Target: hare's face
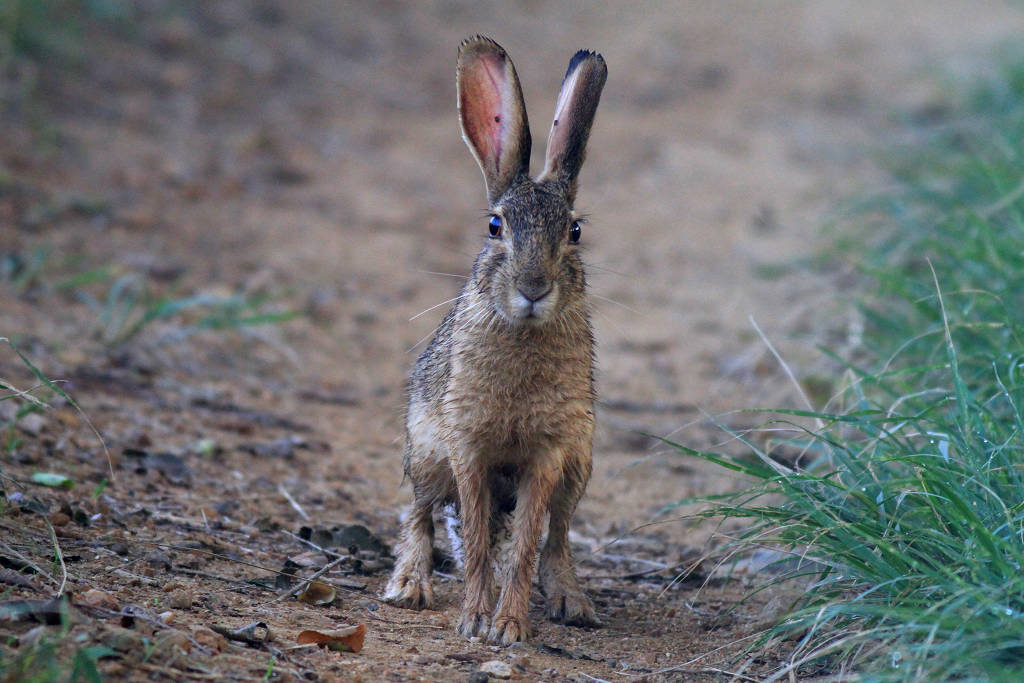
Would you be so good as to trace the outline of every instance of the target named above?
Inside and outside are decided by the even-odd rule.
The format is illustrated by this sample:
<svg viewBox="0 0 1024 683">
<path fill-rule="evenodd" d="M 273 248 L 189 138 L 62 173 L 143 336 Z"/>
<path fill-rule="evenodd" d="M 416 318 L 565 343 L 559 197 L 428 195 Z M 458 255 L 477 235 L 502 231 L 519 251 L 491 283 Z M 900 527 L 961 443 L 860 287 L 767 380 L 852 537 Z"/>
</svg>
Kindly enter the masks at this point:
<svg viewBox="0 0 1024 683">
<path fill-rule="evenodd" d="M 510 188 L 493 210 L 489 225 L 489 237 L 476 265 L 475 272 L 479 287 L 486 292 L 495 309 L 504 320 L 516 325 L 541 325 L 556 319 L 568 308 L 575 310 L 582 304 L 585 288 L 583 267 L 579 251 L 581 231 L 578 217 L 569 205 L 564 190 L 556 183 L 537 183 L 525 179 Z"/>
<path fill-rule="evenodd" d="M 459 119 L 465 141 L 480 166 L 491 211 L 490 237 L 474 268 L 475 287 L 501 317 L 513 325 L 538 326 L 559 322 L 563 315 L 581 314 L 585 282 L 578 247 L 581 230 L 573 208 L 579 171 L 584 159 L 586 144 L 607 73 L 603 57 L 590 51 L 579 51 L 571 59 L 558 96 L 546 149 L 544 169 L 535 181 L 530 178 L 531 137 L 523 98 L 515 68 L 504 49 L 488 38 L 477 36 L 460 45 L 457 73 Z"/>
</svg>

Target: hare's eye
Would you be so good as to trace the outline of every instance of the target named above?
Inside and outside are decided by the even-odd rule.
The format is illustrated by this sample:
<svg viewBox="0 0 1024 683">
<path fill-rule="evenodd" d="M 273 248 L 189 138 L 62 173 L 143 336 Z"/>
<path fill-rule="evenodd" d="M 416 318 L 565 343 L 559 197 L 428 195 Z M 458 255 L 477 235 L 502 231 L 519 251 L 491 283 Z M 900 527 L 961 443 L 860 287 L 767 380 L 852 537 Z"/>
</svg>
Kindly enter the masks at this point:
<svg viewBox="0 0 1024 683">
<path fill-rule="evenodd" d="M 578 244 L 580 240 L 581 236 L 581 227 L 579 221 L 574 221 L 570 229 L 569 236 L 569 244 Z"/>
<path fill-rule="evenodd" d="M 498 238 L 501 234 L 502 228 L 501 219 L 497 216 L 491 216 L 489 223 L 489 233 L 492 238 Z"/>
</svg>

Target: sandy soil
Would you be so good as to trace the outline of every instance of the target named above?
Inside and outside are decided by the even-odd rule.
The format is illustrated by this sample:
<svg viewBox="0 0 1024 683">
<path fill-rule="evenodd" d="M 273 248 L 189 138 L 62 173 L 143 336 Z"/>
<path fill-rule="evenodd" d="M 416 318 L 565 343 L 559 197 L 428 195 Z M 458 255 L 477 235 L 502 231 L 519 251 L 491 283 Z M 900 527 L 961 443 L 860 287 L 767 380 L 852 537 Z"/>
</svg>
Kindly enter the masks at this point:
<svg viewBox="0 0 1024 683">
<path fill-rule="evenodd" d="M 75 602 L 75 630 L 90 642 L 119 643 L 121 655 L 99 664 L 112 678 L 173 679 L 265 676 L 319 680 L 447 680 L 467 677 L 486 660 L 501 660 L 518 679 L 715 680 L 739 666 L 753 679 L 777 666 L 784 652 L 734 658 L 785 601 L 781 593 L 744 601 L 749 585 L 716 579 L 709 561 L 682 583 L 669 582 L 717 542 L 709 530 L 671 521 L 627 534 L 682 498 L 734 489 L 741 483 L 699 463 L 665 452 L 641 433 L 666 434 L 692 447 L 734 447 L 706 415 L 739 429 L 760 419 L 737 409 L 800 401 L 749 320 L 752 315 L 820 403 L 832 383 L 813 345 L 855 345 L 858 321 L 843 299 L 849 278 L 835 267 L 801 268 L 835 202 L 879 181 L 869 153 L 943 117 L 946 79 L 985 71 L 994 46 L 1024 30 L 1024 13 L 996 1 L 697 3 L 424 3 L 225 2 L 144 4 L 129 25 L 101 29 L 88 23 L 77 61 L 12 62 L 3 74 L 0 157 L 0 329 L 49 376 L 63 379 L 110 448 L 111 465 L 77 412 L 58 398 L 50 411 L 16 422 L 1 460 L 6 494 L 0 562 L 31 577 L 3 599 L 38 598 L 54 594 L 53 546 L 41 512 L 56 526 Z M 445 312 L 431 307 L 455 295 L 485 232 L 480 172 L 459 137 L 454 107 L 454 54 L 460 39 L 477 31 L 495 36 L 516 60 L 540 150 L 566 59 L 581 46 L 602 51 L 611 71 L 583 170 L 578 206 L 592 216 L 584 235 L 597 314 L 601 400 L 594 476 L 575 523 L 576 552 L 606 628 L 588 631 L 548 624 L 536 613 L 537 636 L 509 651 L 464 641 L 453 632 L 461 585 L 455 577 L 438 580 L 438 609 L 416 614 L 377 603 L 388 560 L 372 543 L 332 551 L 348 556 L 329 577 L 348 587 L 330 608 L 276 600 L 273 576 L 288 558 L 321 567 L 326 559 L 294 536 L 301 530 L 363 524 L 389 546 L 409 492 L 399 486 L 403 381 L 419 347 Z M 132 298 L 236 295 L 260 302 L 251 313 L 300 313 L 272 324 L 216 327 L 203 307 L 148 322 L 126 341 L 117 341 L 143 313 Z M 300 630 L 357 623 L 368 628 L 364 651 L 349 655 L 292 646 Z M 276 639 L 250 648 L 209 631 L 265 621 Z M 22 483 L 38 470 L 68 473 L 79 485 L 65 492 Z M 2 351 L 0 376 L 24 389 L 35 382 L 13 352 Z M 0 634 L 23 636 L 32 624 L 0 623 Z M 8 401 L 0 403 L 0 425 L 11 418 Z"/>
</svg>

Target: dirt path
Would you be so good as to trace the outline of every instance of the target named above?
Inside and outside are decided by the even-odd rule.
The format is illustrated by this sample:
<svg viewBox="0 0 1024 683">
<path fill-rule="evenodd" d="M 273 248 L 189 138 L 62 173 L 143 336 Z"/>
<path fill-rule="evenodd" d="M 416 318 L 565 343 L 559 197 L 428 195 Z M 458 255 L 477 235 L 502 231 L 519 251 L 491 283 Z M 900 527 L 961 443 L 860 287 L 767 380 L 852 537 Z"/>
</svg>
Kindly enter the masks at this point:
<svg viewBox="0 0 1024 683">
<path fill-rule="evenodd" d="M 87 33 L 87 49 L 78 65 L 13 66 L 4 81 L 0 156 L 0 328 L 50 376 L 64 378 L 110 446 L 116 479 L 96 498 L 90 490 L 110 474 L 102 453 L 69 405 L 19 423 L 1 472 L 21 482 L 40 469 L 66 472 L 80 484 L 67 492 L 8 482 L 0 559 L 10 566 L 13 550 L 47 568 L 54 552 L 34 499 L 57 526 L 74 594 L 103 589 L 111 601 L 82 607 L 78 629 L 102 643 L 124 642 L 124 657 L 100 663 L 113 677 L 162 678 L 231 672 L 248 679 L 273 674 L 314 680 L 465 679 L 486 659 L 509 662 L 517 679 L 721 678 L 716 672 L 782 604 L 775 596 L 740 603 L 746 587 L 708 577 L 711 565 L 669 589 L 669 580 L 705 550 L 708 533 L 677 522 L 651 527 L 606 545 L 678 499 L 737 486 L 720 473 L 665 453 L 638 432 L 665 434 L 699 448 L 724 441 L 702 416 L 798 400 L 747 318 L 751 314 L 822 400 L 830 385 L 815 374 L 814 343 L 845 344 L 858 325 L 842 302 L 843 274 L 785 268 L 810 251 L 826 211 L 874 178 L 866 150 L 906 129 L 895 112 L 933 122 L 946 110 L 940 76 L 983 72 L 994 45 L 1024 30 L 1024 14 L 1001 2 L 837 2 L 630 4 L 533 2 L 494 9 L 437 2 L 399 9 L 384 3 L 146 3 L 130 27 Z M 584 234 L 598 314 L 601 401 L 595 475 L 575 525 L 577 553 L 606 628 L 584 631 L 538 622 L 532 643 L 505 651 L 460 639 L 452 630 L 461 586 L 454 578 L 438 582 L 439 610 L 415 614 L 373 600 L 387 572 L 371 544 L 341 565 L 354 589 L 329 608 L 274 601 L 272 574 L 289 558 L 324 563 L 294 536 L 300 528 L 363 524 L 390 545 L 408 492 L 400 488 L 401 385 L 421 341 L 442 318 L 444 307 L 417 315 L 454 295 L 483 234 L 480 173 L 458 135 L 454 106 L 454 53 L 461 38 L 480 31 L 494 35 L 516 59 L 535 130 L 545 130 L 566 60 L 580 46 L 601 50 L 611 72 L 592 137 L 578 205 L 593 217 Z M 198 307 L 148 323 L 123 343 L 147 296 L 241 296 L 258 303 L 240 312 Z M 366 623 L 366 647 L 358 656 L 289 648 L 300 630 Z M 236 626 L 265 621 L 278 639 L 258 650 L 227 644 L 207 627 Z M 33 383 L 13 353 L 4 352 L 0 376 L 24 387 Z M 291 312 L 302 315 L 273 325 L 238 326 L 246 315 Z M 35 597 L 54 588 L 37 575 L 35 587 L 14 587 L 11 597 Z M 770 657 L 749 663 L 750 676 L 779 664 Z M 721 419 L 740 428 L 754 418 L 729 412 Z M 147 656 L 137 639 L 146 634 L 160 646 Z M 651 674 L 724 647 L 671 673 Z M 168 610 L 173 630 L 148 622 Z M 35 106 L 21 93 L 35 83 Z M 0 623 L 3 634 L 29 628 Z M 270 577 L 270 587 L 245 582 Z"/>
</svg>

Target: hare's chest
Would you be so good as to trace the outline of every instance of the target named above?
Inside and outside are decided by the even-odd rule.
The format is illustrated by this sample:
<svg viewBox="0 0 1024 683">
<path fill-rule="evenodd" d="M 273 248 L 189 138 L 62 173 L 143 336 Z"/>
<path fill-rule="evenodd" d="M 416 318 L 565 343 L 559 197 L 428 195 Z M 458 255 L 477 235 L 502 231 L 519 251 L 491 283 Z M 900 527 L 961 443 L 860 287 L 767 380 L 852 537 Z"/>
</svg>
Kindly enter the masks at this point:
<svg viewBox="0 0 1024 683">
<path fill-rule="evenodd" d="M 528 444 L 540 441 L 558 441 L 563 434 L 579 431 L 579 423 L 592 423 L 592 400 L 590 354 L 552 354 L 520 350 L 503 356 L 465 352 L 453 358 L 451 382 L 446 397 L 446 418 L 454 430 L 493 444 Z"/>
</svg>

